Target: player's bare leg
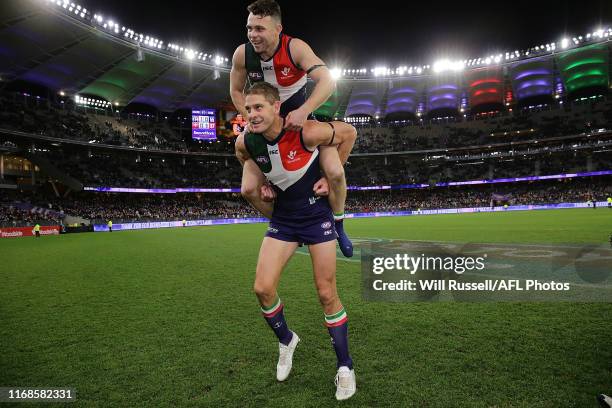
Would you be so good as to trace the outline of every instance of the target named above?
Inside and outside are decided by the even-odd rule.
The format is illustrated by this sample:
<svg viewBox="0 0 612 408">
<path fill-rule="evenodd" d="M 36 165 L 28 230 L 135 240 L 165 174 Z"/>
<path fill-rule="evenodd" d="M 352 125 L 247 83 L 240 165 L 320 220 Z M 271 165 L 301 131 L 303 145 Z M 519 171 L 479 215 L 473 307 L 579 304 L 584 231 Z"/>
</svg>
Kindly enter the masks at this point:
<svg viewBox="0 0 612 408">
<path fill-rule="evenodd" d="M 344 219 L 345 204 L 347 195 L 347 185 L 344 170 L 336 147 L 330 146 L 326 147 L 320 146 L 320 165 L 329 185 L 329 202 L 334 214 L 335 225 L 338 236 L 338 240 L 340 248 L 344 256 L 348 257 L 352 257 L 353 253 L 353 247 L 352 243 L 345 232 L 343 223 Z"/>
<path fill-rule="evenodd" d="M 330 241 L 309 246 L 312 262 L 315 285 L 325 316 L 325 320 L 337 358 L 336 393 L 336 399 L 343 400 L 350 398 L 356 391 L 356 383 L 352 360 L 349 353 L 348 344 L 348 332 L 347 315 L 338 295 L 336 285 L 336 250 L 334 241 Z"/>
<path fill-rule="evenodd" d="M 299 337 L 288 328 L 284 315 L 282 303 L 277 293 L 277 289 L 281 274 L 283 269 L 297 247 L 297 242 L 286 242 L 265 236 L 261 246 L 256 271 L 254 290 L 259 301 L 264 318 L 279 340 L 279 357 L 277 365 L 277 381 L 284 381 L 288 376 L 291 370 L 293 353 L 299 341 Z"/>
<path fill-rule="evenodd" d="M 241 185 L 241 194 L 254 208 L 263 214 L 266 218 L 270 219 L 272 215 L 273 205 L 271 202 L 266 202 L 261 198 L 260 193 L 261 186 L 265 183 L 265 177 L 256 164 L 251 160 L 246 160 L 243 166 L 243 169 Z"/>
</svg>

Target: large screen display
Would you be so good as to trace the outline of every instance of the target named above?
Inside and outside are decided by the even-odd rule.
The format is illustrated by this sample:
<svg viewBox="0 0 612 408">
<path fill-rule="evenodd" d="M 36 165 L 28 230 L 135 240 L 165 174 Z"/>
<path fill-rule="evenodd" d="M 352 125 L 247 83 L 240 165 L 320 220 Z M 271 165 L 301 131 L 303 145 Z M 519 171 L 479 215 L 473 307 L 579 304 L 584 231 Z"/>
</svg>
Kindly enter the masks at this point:
<svg viewBox="0 0 612 408">
<path fill-rule="evenodd" d="M 192 110 L 192 138 L 198 140 L 216 140 L 217 136 L 216 127 L 216 109 L 201 109 L 199 110 Z"/>
</svg>

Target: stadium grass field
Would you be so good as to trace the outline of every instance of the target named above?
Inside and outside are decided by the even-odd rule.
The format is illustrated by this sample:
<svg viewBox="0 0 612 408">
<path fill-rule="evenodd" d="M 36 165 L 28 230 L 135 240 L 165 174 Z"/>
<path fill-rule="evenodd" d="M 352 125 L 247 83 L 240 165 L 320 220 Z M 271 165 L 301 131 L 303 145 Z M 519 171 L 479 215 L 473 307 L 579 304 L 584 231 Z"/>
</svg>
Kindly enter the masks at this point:
<svg viewBox="0 0 612 408">
<path fill-rule="evenodd" d="M 338 287 L 349 316 L 350 341 L 357 375 L 358 392 L 351 400 L 338 404 L 334 398 L 335 359 L 313 284 L 309 257 L 296 255 L 287 267 L 279 289 L 289 324 L 303 339 L 295 354 L 293 373 L 284 384 L 275 380 L 277 342 L 261 316 L 252 288 L 254 268 L 265 224 L 256 224 L 84 234 L 0 241 L 2 292 L 0 300 L 0 338 L 2 342 L 0 386 L 41 387 L 71 387 L 77 390 L 77 401 L 68 406 L 139 407 L 168 406 L 313 407 L 342 406 L 495 407 L 596 407 L 595 394 L 612 391 L 612 304 L 562 303 L 367 303 L 361 299 L 360 263 L 338 261 Z M 612 209 L 597 209 L 468 214 L 349 220 L 346 228 L 351 236 L 444 241 L 542 243 L 606 243 L 612 230 Z"/>
</svg>

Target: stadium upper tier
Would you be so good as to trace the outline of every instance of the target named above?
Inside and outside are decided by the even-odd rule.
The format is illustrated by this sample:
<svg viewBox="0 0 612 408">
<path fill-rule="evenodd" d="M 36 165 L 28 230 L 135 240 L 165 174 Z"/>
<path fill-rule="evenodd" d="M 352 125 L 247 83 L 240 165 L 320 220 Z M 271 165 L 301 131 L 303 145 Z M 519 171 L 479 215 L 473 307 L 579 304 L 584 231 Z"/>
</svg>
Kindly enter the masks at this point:
<svg viewBox="0 0 612 408">
<path fill-rule="evenodd" d="M 535 109 L 522 109 L 474 118 L 452 118 L 436 120 L 401 121 L 397 123 L 358 125 L 358 137 L 352 156 L 389 153 L 400 154 L 435 153 L 436 149 L 445 154 L 448 149 L 510 149 L 518 143 L 526 144 L 565 137 L 567 146 L 570 138 L 581 144 L 594 133 L 600 140 L 612 141 L 612 102 L 602 97 L 585 101 L 576 101 L 561 105 L 556 104 Z M 217 142 L 196 142 L 191 139 L 191 123 L 187 117 L 176 114 L 166 116 L 119 113 L 79 106 L 70 101 L 63 103 L 17 93 L 0 93 L 0 131 L 6 139 L 28 147 L 32 140 L 42 147 L 42 141 L 78 144 L 94 148 L 102 146 L 125 150 L 162 151 L 185 155 L 212 154 L 219 156 L 234 156 L 233 140 L 220 137 Z M 449 151 L 450 156 L 460 153 Z"/>
<path fill-rule="evenodd" d="M 213 159 L 196 156 L 181 157 L 120 151 L 104 151 L 66 145 L 43 148 L 0 156 L 4 179 L 2 183 L 22 188 L 30 188 L 57 181 L 76 191 L 82 190 L 83 186 L 100 187 L 159 188 L 163 189 L 186 188 L 239 188 L 242 170 L 237 160 L 231 157 Z M 351 158 L 346 167 L 347 183 L 353 186 L 367 186 L 421 184 L 433 185 L 447 182 L 580 173 L 612 171 L 612 157 L 609 149 L 595 145 L 571 144 L 572 149 L 559 151 L 546 145 L 536 148 L 530 146 L 498 154 L 475 153 L 455 158 L 440 156 L 371 156 Z"/>
<path fill-rule="evenodd" d="M 99 106 L 122 108 L 133 103 L 147 104 L 163 112 L 171 112 L 181 109 L 212 107 L 229 100 L 228 62 L 226 58 L 163 42 L 149 35 L 144 35 L 65 0 L 3 0 L 0 15 L 0 77 L 5 81 L 21 80 L 41 85 L 68 98 L 84 97 L 96 100 Z M 338 91 L 316 112 L 320 117 L 368 119 L 382 118 L 397 119 L 465 114 L 494 109 L 506 109 L 536 101 L 557 100 L 562 101 L 585 95 L 594 95 L 606 92 L 610 84 L 610 29 L 600 29 L 593 33 L 527 49 L 456 62 L 444 61 L 412 68 L 333 69 L 338 81 Z"/>
</svg>

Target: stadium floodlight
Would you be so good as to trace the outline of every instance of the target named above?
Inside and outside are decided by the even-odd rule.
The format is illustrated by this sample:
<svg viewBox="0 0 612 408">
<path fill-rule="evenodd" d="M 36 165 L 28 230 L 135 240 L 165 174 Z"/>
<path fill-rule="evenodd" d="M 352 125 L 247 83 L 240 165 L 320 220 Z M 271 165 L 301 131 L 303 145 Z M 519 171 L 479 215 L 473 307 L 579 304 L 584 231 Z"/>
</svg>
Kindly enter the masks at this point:
<svg viewBox="0 0 612 408">
<path fill-rule="evenodd" d="M 65 96 L 65 95 L 64 91 L 59 91 L 59 95 L 61 96 Z"/>
<path fill-rule="evenodd" d="M 463 70 L 465 66 L 465 61 L 451 61 L 447 59 L 443 59 L 435 62 L 433 66 L 433 71 L 436 73 L 440 73 L 446 71 L 452 71 L 457 72 Z"/>
<path fill-rule="evenodd" d="M 373 70 L 375 78 L 383 75 L 387 72 L 387 68 L 385 67 L 377 67 Z"/>
<path fill-rule="evenodd" d="M 193 50 L 189 50 L 189 48 L 185 53 L 187 59 L 192 60 L 195 58 L 195 54 Z"/>
<path fill-rule="evenodd" d="M 333 79 L 338 79 L 342 76 L 342 72 L 343 72 L 341 68 L 334 68 L 330 70 L 331 75 Z"/>
</svg>

